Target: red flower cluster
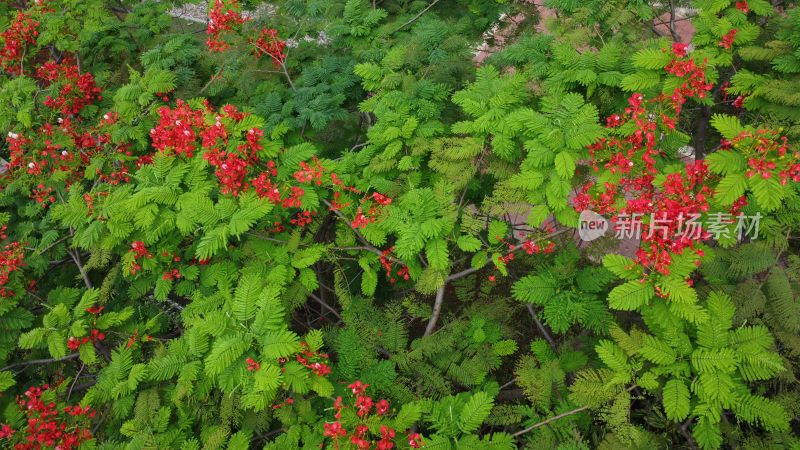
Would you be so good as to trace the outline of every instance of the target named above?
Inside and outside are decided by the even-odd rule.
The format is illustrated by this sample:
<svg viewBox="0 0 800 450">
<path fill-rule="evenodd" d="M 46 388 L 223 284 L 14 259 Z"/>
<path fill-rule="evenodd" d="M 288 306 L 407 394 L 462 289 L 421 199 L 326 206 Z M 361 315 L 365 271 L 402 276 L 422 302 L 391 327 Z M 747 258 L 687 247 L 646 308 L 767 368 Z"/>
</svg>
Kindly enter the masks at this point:
<svg viewBox="0 0 800 450">
<path fill-rule="evenodd" d="M 747 2 L 748 1 L 737 1 L 735 4 L 736 9 L 738 9 L 744 13 L 748 13 L 749 11 L 749 6 Z"/>
<path fill-rule="evenodd" d="M 240 15 L 238 0 L 214 0 L 209 11 L 208 18 L 207 33 L 208 37 L 207 42 L 210 51 L 220 52 L 225 50 L 231 46 L 223 39 L 224 34 L 231 32 L 240 25 L 248 20 Z"/>
<path fill-rule="evenodd" d="M 544 252 L 545 254 L 549 254 L 553 252 L 555 248 L 555 242 L 548 242 L 546 246 L 540 246 L 536 243 L 530 240 L 526 240 L 522 246 L 523 250 L 530 255 L 531 254 L 538 254 Z"/>
<path fill-rule="evenodd" d="M 15 75 L 21 74 L 22 70 L 22 61 L 25 55 L 27 45 L 35 46 L 37 42 L 39 22 L 32 19 L 31 15 L 20 11 L 9 25 L 0 35 L 0 39 L 3 43 L 3 47 L 0 50 L 0 67 L 10 74 Z"/>
<path fill-rule="evenodd" d="M 89 336 L 83 337 L 79 339 L 75 337 L 70 336 L 67 341 L 67 345 L 70 350 L 74 351 L 78 350 L 80 346 L 86 344 L 90 342 L 95 343 L 93 342 L 103 341 L 105 338 L 105 334 L 96 329 L 92 329 Z"/>
<path fill-rule="evenodd" d="M 396 272 L 397 279 L 392 274 L 393 267 L 392 266 L 393 262 L 390 258 L 394 248 L 392 245 L 390 248 L 381 252 L 379 259 L 381 266 L 385 269 L 386 273 L 386 277 L 389 278 L 390 283 L 393 284 L 400 278 L 406 281 L 410 280 L 409 279 L 409 272 L 407 266 L 402 265 Z"/>
<path fill-rule="evenodd" d="M 148 250 L 145 245 L 143 241 L 136 241 L 131 244 L 131 250 L 128 251 L 134 253 L 134 262 L 131 268 L 131 274 L 134 274 L 141 270 L 141 265 L 137 262 L 142 258 L 152 259 L 152 254 Z"/>
<path fill-rule="evenodd" d="M 304 227 L 312 222 L 312 216 L 318 214 L 314 211 L 301 211 L 297 213 L 296 217 L 290 220 L 290 223 L 298 227 Z"/>
<path fill-rule="evenodd" d="M 750 177 L 758 175 L 767 180 L 777 175 L 784 186 L 790 180 L 794 182 L 800 182 L 800 152 L 789 150 L 787 137 L 774 130 L 759 129 L 755 134 L 745 131 L 730 141 L 725 141 L 720 151 L 732 151 L 730 147 L 734 147 L 748 159 L 748 169 L 745 176 Z"/>
<path fill-rule="evenodd" d="M 318 376 L 327 376 L 332 372 L 329 364 L 329 355 L 326 353 L 322 353 L 311 351 L 307 344 L 305 342 L 301 342 L 302 351 L 294 356 L 297 361 Z"/>
<path fill-rule="evenodd" d="M 46 187 L 42 184 L 40 184 L 35 188 L 33 189 L 31 197 L 37 202 L 41 204 L 43 208 L 47 207 L 49 203 L 55 203 L 55 198 L 52 194 L 54 188 Z"/>
<path fill-rule="evenodd" d="M 382 399 L 375 403 L 371 397 L 364 395 L 366 388 L 370 386 L 357 380 L 348 386 L 354 398 L 353 407 L 360 421 L 353 424 L 353 430 L 348 439 L 341 439 L 348 435 L 348 431 L 342 421 L 342 412 L 346 407 L 341 396 L 337 397 L 333 405 L 335 412 L 335 421 L 323 423 L 324 436 L 333 439 L 335 448 L 339 448 L 340 439 L 344 442 L 348 442 L 360 450 L 366 450 L 371 448 L 372 442 L 377 441 L 376 450 L 389 450 L 395 448 L 396 430 L 381 423 L 379 435 L 372 436 L 367 422 L 373 423 L 369 416 L 374 412 L 376 418 L 386 416 L 390 410 L 389 401 Z M 407 433 L 408 445 L 413 448 L 420 448 L 423 443 L 419 433 Z"/>
<path fill-rule="evenodd" d="M 275 29 L 262 28 L 258 37 L 253 44 L 255 48 L 254 53 L 258 59 L 267 54 L 271 59 L 275 67 L 278 68 L 283 64 L 286 58 L 286 54 L 284 52 L 286 46 L 286 42 L 278 38 L 278 31 Z"/>
<path fill-rule="evenodd" d="M 260 364 L 251 358 L 246 358 L 247 370 L 250 371 L 258 371 L 260 368 Z"/>
<path fill-rule="evenodd" d="M 102 99 L 100 88 L 96 86 L 94 76 L 90 73 L 80 74 L 78 66 L 68 59 L 64 59 L 60 64 L 50 60 L 37 69 L 38 77 L 48 86 L 57 83 L 59 88 L 57 97 L 47 96 L 43 103 L 48 107 L 65 115 L 77 115 L 84 107 Z"/>
<path fill-rule="evenodd" d="M 312 182 L 318 186 L 322 184 L 322 177 L 324 169 L 319 163 L 315 156 L 312 160 L 314 164 L 313 168 L 310 164 L 303 162 L 298 163 L 302 169 L 297 171 L 292 175 L 299 183 L 307 183 Z"/>
<path fill-rule="evenodd" d="M 669 73 L 684 80 L 670 98 L 661 95 L 650 102 L 669 102 L 676 114 L 672 118 L 662 112 L 658 115 L 648 112 L 642 94 L 632 94 L 624 116 L 611 122 L 632 121 L 636 126 L 629 135 L 603 139 L 589 147 L 595 172 L 601 163 L 609 172 L 621 175 L 618 182 L 595 186 L 591 182 L 584 186 L 573 201 L 576 211 L 591 209 L 599 213 L 615 214 L 618 224 L 623 217 L 652 219 L 651 228 L 655 232 L 644 235 L 637 256 L 638 263 L 662 274 L 668 274 L 671 261 L 670 253 L 681 253 L 688 248 L 700 253 L 694 244 L 707 235 L 698 225 L 687 228 L 687 220 L 708 210 L 711 191 L 707 184 L 710 176 L 706 165 L 701 162 L 687 165 L 683 173 L 668 174 L 662 188 L 653 185 L 657 174 L 656 159 L 660 154 L 656 137 L 659 124 L 666 130 L 674 129 L 677 116 L 688 97 L 704 98 L 713 86 L 705 78 L 705 62 L 699 66 L 691 59 L 682 59 L 688 53 L 685 44 L 675 44 L 672 51 L 677 57 L 664 68 Z M 593 187 L 595 194 L 589 194 Z"/>
<path fill-rule="evenodd" d="M 676 59 L 669 63 L 665 69 L 667 72 L 680 78 L 686 78 L 679 87 L 675 89 L 671 98 L 672 104 L 676 114 L 680 114 L 682 106 L 688 98 L 696 97 L 699 98 L 705 98 L 707 92 L 711 90 L 714 85 L 706 82 L 705 73 L 706 62 L 698 66 L 693 59 L 683 60 Z M 662 115 L 662 121 L 673 124 L 669 128 L 674 129 L 674 123 L 672 119 Z"/>
<path fill-rule="evenodd" d="M 392 199 L 379 193 L 375 192 L 369 198 L 361 200 L 362 205 L 368 201 L 370 202 L 369 208 L 365 214 L 363 207 L 359 206 L 356 213 L 355 217 L 351 223 L 351 227 L 355 229 L 364 228 L 369 224 L 375 222 L 382 213 L 384 207 L 390 205 L 392 201 Z"/>
<path fill-rule="evenodd" d="M 182 276 L 179 271 L 178 269 L 171 269 L 173 270 L 164 273 L 162 277 L 165 280 L 171 280 L 180 279 Z"/>
<path fill-rule="evenodd" d="M 18 271 L 22 267 L 24 267 L 24 252 L 19 242 L 12 242 L 12 243 L 5 245 L 2 251 L 0 251 L 0 297 L 14 297 L 14 292 L 5 287 L 9 281 L 11 273 Z M 2 237 L 5 237 L 4 232 Z"/>
<path fill-rule="evenodd" d="M 732 29 L 723 36 L 721 40 L 718 45 L 726 49 L 730 49 L 734 42 L 735 36 L 738 30 L 736 29 Z"/>
<path fill-rule="evenodd" d="M 51 387 L 47 383 L 41 387 L 31 387 L 24 394 L 24 398 L 16 398 L 21 413 L 27 416 L 27 425 L 24 429 L 24 435 L 19 435 L 15 438 L 16 430 L 6 423 L 0 429 L 0 439 L 8 439 L 10 444 L 17 441 L 12 447 L 3 447 L 18 450 L 26 450 L 46 448 L 55 448 L 63 450 L 77 449 L 83 443 L 93 438 L 89 429 L 89 420 L 95 417 L 96 412 L 89 407 L 73 406 L 67 406 L 60 410 L 56 406 L 56 402 L 43 400 L 43 394 Z"/>
<path fill-rule="evenodd" d="M 676 42 L 672 44 L 672 50 L 674 55 L 678 57 L 684 57 L 688 54 L 689 45 L 685 43 Z"/>
<path fill-rule="evenodd" d="M 221 193 L 237 195 L 251 186 L 245 181 L 249 170 L 258 160 L 257 153 L 262 150 L 261 140 L 264 131 L 253 127 L 245 133 L 243 141 L 232 150 L 228 147 L 230 140 L 241 138 L 232 131 L 232 124 L 240 123 L 246 116 L 231 105 L 224 106 L 218 114 L 206 103 L 204 109 L 194 109 L 181 100 L 177 100 L 175 108 L 165 106 L 159 109 L 159 122 L 150 132 L 153 148 L 163 152 L 171 151 L 178 155 L 193 157 L 198 148 L 198 138 L 204 151 L 203 156 L 215 169 L 215 173 L 221 185 Z M 266 183 L 266 176 L 253 181 L 252 185 L 259 190 L 259 183 Z M 215 114 L 213 124 L 207 124 L 205 116 Z M 137 165 L 152 163 L 152 158 L 140 159 Z"/>
<path fill-rule="evenodd" d="M 196 148 L 195 142 L 200 130 L 204 128 L 204 110 L 193 110 L 189 105 L 179 99 L 174 108 L 162 107 L 158 110 L 159 122 L 156 127 L 150 130 L 152 145 L 155 149 L 165 152 L 171 150 L 177 155 L 184 155 L 188 157 L 192 157 Z"/>
</svg>

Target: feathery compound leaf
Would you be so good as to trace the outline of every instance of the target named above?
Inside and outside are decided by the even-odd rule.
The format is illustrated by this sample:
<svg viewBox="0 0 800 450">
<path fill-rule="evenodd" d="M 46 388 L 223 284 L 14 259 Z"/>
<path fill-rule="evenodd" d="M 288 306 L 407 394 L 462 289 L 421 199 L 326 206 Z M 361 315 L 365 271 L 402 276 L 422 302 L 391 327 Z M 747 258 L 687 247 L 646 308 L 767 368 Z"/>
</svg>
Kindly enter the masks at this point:
<svg viewBox="0 0 800 450">
<path fill-rule="evenodd" d="M 555 159 L 555 163 L 556 173 L 563 179 L 571 179 L 574 174 L 576 166 L 575 161 L 573 157 L 570 153 L 566 151 L 562 151 L 556 155 Z"/>
<path fill-rule="evenodd" d="M 741 134 L 744 130 L 744 128 L 736 117 L 723 114 L 714 114 L 711 119 L 712 126 L 724 137 L 729 140 L 734 138 Z"/>
<path fill-rule="evenodd" d="M 458 426 L 461 431 L 465 433 L 469 433 L 475 431 L 483 422 L 488 416 L 493 406 L 493 400 L 484 392 L 474 393 L 464 406 L 459 415 L 458 422 Z"/>
<path fill-rule="evenodd" d="M 734 405 L 733 409 L 737 417 L 751 424 L 763 427 L 769 431 L 785 431 L 789 429 L 789 418 L 783 407 L 779 404 L 763 397 L 747 394 L 743 394 Z"/>
<path fill-rule="evenodd" d="M 652 336 L 648 335 L 644 337 L 643 346 L 640 348 L 639 353 L 648 360 L 661 365 L 668 365 L 675 362 L 677 355 L 675 350 L 666 343 Z"/>
<path fill-rule="evenodd" d="M 625 256 L 616 254 L 606 254 L 603 259 L 603 265 L 618 277 L 627 280 L 634 280 L 642 278 L 643 271 L 640 265 L 636 264 L 633 260 Z"/>
<path fill-rule="evenodd" d="M 616 287 L 609 293 L 608 298 L 609 306 L 613 309 L 629 311 L 637 309 L 647 304 L 655 295 L 655 291 L 652 285 L 648 283 L 643 283 L 637 280 L 632 280 Z"/>
<path fill-rule="evenodd" d="M 664 51 L 660 49 L 647 48 L 636 52 L 632 57 L 633 64 L 637 67 L 645 69 L 662 69 L 668 65 L 672 60 L 674 56 L 669 52 Z"/>
<path fill-rule="evenodd" d="M 627 357 L 623 350 L 613 342 L 603 339 L 595 346 L 595 350 L 602 361 L 610 368 L 616 372 L 627 374 L 630 372 L 630 368 Z"/>
<path fill-rule="evenodd" d="M 220 337 L 215 341 L 211 351 L 205 359 L 205 373 L 210 376 L 219 375 L 224 371 L 250 347 L 250 338 L 243 333 L 235 333 L 229 336 Z"/>
<path fill-rule="evenodd" d="M 264 344 L 263 351 L 266 357 L 276 359 L 286 357 L 300 350 L 299 341 L 299 337 L 293 332 L 286 329 L 281 331 L 272 331 L 264 333 L 262 340 Z"/>
<path fill-rule="evenodd" d="M 747 161 L 742 154 L 736 151 L 726 150 L 718 150 L 706 156 L 705 160 L 709 165 L 710 170 L 715 173 L 723 175 L 741 173 L 745 171 L 747 165 Z"/>
<path fill-rule="evenodd" d="M 0 371 L 0 392 L 3 392 L 16 383 L 13 377 L 13 373 L 10 371 Z"/>
<path fill-rule="evenodd" d="M 262 285 L 260 277 L 254 274 L 245 274 L 240 280 L 235 292 L 233 302 L 233 313 L 235 318 L 242 322 L 248 321 L 254 317 L 257 308 L 259 295 L 262 289 Z"/>
<path fill-rule="evenodd" d="M 698 372 L 703 373 L 713 372 L 719 370 L 726 372 L 730 372 L 734 370 L 737 363 L 737 359 L 733 350 L 729 348 L 715 349 L 713 350 L 700 348 L 694 351 L 691 356 L 692 365 Z"/>
<path fill-rule="evenodd" d="M 731 205 L 744 194 L 747 188 L 747 179 L 743 173 L 730 173 L 722 178 L 718 184 L 715 191 L 714 198 L 720 205 L 725 206 Z"/>
<path fill-rule="evenodd" d="M 539 304 L 543 304 L 555 295 L 555 292 L 559 285 L 558 281 L 549 273 L 541 273 L 543 274 L 531 275 L 524 277 L 515 283 L 512 288 L 513 296 L 518 300 L 530 303 Z"/>
<path fill-rule="evenodd" d="M 690 411 L 690 393 L 688 388 L 682 380 L 672 379 L 665 383 L 662 393 L 664 409 L 667 416 L 670 420 L 677 421 L 684 420 L 688 415 Z"/>
<path fill-rule="evenodd" d="M 719 448 L 723 441 L 718 424 L 713 422 L 706 416 L 701 416 L 693 427 L 692 434 L 694 438 L 702 449 L 715 449 Z"/>
</svg>

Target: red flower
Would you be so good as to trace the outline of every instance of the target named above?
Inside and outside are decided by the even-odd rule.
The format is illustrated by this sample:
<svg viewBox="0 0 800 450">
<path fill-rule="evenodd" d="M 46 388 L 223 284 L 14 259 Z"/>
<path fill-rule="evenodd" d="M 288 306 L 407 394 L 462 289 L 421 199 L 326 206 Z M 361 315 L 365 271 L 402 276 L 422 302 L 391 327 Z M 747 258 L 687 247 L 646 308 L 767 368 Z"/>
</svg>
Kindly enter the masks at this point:
<svg viewBox="0 0 800 450">
<path fill-rule="evenodd" d="M 3 47 L 0 50 L 0 67 L 7 72 L 13 75 L 21 74 L 21 65 L 28 46 L 35 46 L 37 42 L 39 22 L 32 19 L 30 14 L 24 13 L 20 11 L 4 31 L 0 35 L 0 39 L 3 43 Z"/>
<path fill-rule="evenodd" d="M 388 412 L 390 406 L 387 400 L 383 399 L 379 401 L 378 401 L 375 406 L 377 414 L 382 415 Z"/>
<path fill-rule="evenodd" d="M 364 393 L 367 387 L 369 387 L 369 384 L 365 384 L 360 381 L 361 380 L 357 380 L 349 385 L 348 384 L 348 388 L 351 389 L 353 394 L 356 395 L 360 395 Z"/>
<path fill-rule="evenodd" d="M 258 371 L 260 368 L 260 364 L 251 358 L 247 358 L 246 360 L 247 366 L 247 370 L 250 371 Z"/>
<path fill-rule="evenodd" d="M 87 312 L 94 315 L 98 315 L 104 310 L 104 306 L 102 305 L 98 305 L 87 308 L 86 311 Z"/>
<path fill-rule="evenodd" d="M 283 52 L 286 46 L 286 42 L 278 38 L 278 31 L 274 29 L 262 28 L 258 37 L 253 44 L 255 48 L 254 53 L 258 59 L 267 54 L 271 59 L 274 65 L 277 69 L 283 64 L 286 58 L 286 54 Z"/>
<path fill-rule="evenodd" d="M 736 35 L 738 30 L 736 29 L 732 29 L 722 37 L 722 41 L 719 42 L 719 46 L 721 46 L 725 48 L 726 49 L 730 49 L 734 42 L 735 36 Z"/>
<path fill-rule="evenodd" d="M 209 12 L 207 30 L 208 37 L 207 44 L 210 50 L 218 52 L 229 48 L 229 44 L 222 39 L 223 34 L 234 31 L 234 27 L 242 24 L 247 21 L 238 11 L 239 7 L 237 0 L 215 0 Z"/>
<path fill-rule="evenodd" d="M 373 405 L 373 401 L 372 401 L 371 397 L 365 396 L 358 396 L 355 404 L 358 409 L 357 413 L 361 418 L 368 414 Z"/>
<path fill-rule="evenodd" d="M 324 423 L 324 436 L 328 437 L 332 437 L 335 439 L 346 434 L 346 430 L 342 426 L 340 422 L 335 422 L 331 423 Z"/>
<path fill-rule="evenodd" d="M 392 200 L 392 199 L 379 193 L 376 192 L 372 194 L 372 199 L 377 203 L 384 206 L 391 204 Z"/>
<path fill-rule="evenodd" d="M 12 436 L 15 431 L 9 425 L 5 424 L 4 423 L 0 429 L 0 439 L 8 438 Z"/>
<path fill-rule="evenodd" d="M 355 219 L 351 223 L 351 227 L 356 229 L 361 228 L 365 228 L 371 221 L 364 215 L 361 207 L 359 207 Z"/>
<path fill-rule="evenodd" d="M 672 50 L 674 55 L 678 57 L 685 57 L 688 52 L 689 44 L 677 42 L 672 44 Z"/>
<path fill-rule="evenodd" d="M 748 13 L 749 11 L 749 6 L 747 2 L 748 1 L 737 1 L 735 4 L 736 9 L 738 9 L 744 13 Z"/>
<path fill-rule="evenodd" d="M 420 434 L 418 433 L 409 433 L 408 436 L 408 445 L 413 448 L 421 448 L 422 443 L 422 439 Z"/>
<path fill-rule="evenodd" d="M 77 350 L 80 346 L 81 344 L 79 340 L 74 337 L 70 336 L 68 339 L 67 344 L 68 348 L 73 351 Z"/>
<path fill-rule="evenodd" d="M 737 108 L 742 108 L 745 97 L 743 96 L 737 96 L 733 103 L 733 106 Z"/>
</svg>

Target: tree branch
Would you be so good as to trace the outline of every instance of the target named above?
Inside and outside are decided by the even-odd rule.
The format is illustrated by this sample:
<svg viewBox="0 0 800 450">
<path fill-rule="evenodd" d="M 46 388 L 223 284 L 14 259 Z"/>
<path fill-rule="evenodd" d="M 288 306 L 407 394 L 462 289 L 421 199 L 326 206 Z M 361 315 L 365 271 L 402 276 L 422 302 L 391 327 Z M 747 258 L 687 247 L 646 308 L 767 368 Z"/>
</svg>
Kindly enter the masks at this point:
<svg viewBox="0 0 800 450">
<path fill-rule="evenodd" d="M 444 294 L 447 283 L 446 283 L 437 291 L 434 303 L 432 315 L 428 322 L 423 336 L 428 336 L 433 333 L 440 315 L 443 302 L 444 298 Z"/>
<path fill-rule="evenodd" d="M 321 200 L 328 206 L 330 210 L 346 223 L 356 235 L 359 241 L 361 241 L 364 247 L 345 247 L 340 249 L 353 250 L 364 250 L 369 251 L 378 255 L 383 256 L 388 260 L 402 265 L 406 264 L 402 261 L 389 255 L 383 255 L 383 252 L 375 247 L 359 232 L 357 228 L 353 227 L 348 219 L 326 199 Z"/>
<path fill-rule="evenodd" d="M 325 302 L 322 298 L 311 292 L 309 292 L 308 295 L 310 297 L 323 307 L 323 308 L 327 310 L 333 314 L 340 320 L 342 320 L 342 318 L 340 314 L 332 307 Z"/>
<path fill-rule="evenodd" d="M 69 250 L 67 252 L 71 257 L 75 263 L 80 273 L 87 288 L 90 289 L 92 288 L 92 284 L 86 272 L 81 263 L 80 258 L 77 251 Z"/>
</svg>

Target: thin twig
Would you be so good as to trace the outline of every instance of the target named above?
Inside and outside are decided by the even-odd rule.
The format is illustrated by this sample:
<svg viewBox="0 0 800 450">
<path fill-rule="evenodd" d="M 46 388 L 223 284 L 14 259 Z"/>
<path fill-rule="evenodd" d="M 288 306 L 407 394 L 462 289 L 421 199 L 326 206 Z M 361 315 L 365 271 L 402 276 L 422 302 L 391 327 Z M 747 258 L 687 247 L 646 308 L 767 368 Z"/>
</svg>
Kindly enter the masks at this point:
<svg viewBox="0 0 800 450">
<path fill-rule="evenodd" d="M 342 319 L 341 315 L 337 311 L 318 296 L 316 294 L 309 292 L 308 295 L 324 308 L 333 314 L 340 320 L 342 320 Z"/>
<path fill-rule="evenodd" d="M 44 249 L 36 252 L 37 255 L 41 255 L 52 248 L 66 240 L 72 237 L 72 235 L 66 235 L 48 246 Z"/>
<path fill-rule="evenodd" d="M 72 383 L 69 389 L 67 397 L 68 402 L 70 398 L 76 383 L 78 380 L 82 372 L 86 366 L 85 364 L 81 364 L 81 366 Z"/>
<path fill-rule="evenodd" d="M 553 351 L 557 351 L 557 347 L 554 340 L 546 330 L 541 322 L 538 318 L 535 310 L 532 304 L 526 304 L 527 308 L 536 325 L 540 332 L 543 336 L 548 342 Z"/>
<path fill-rule="evenodd" d="M 567 417 L 579 413 L 588 409 L 588 406 L 583 406 L 573 410 L 554 416 L 548 419 L 538 423 L 512 434 L 512 437 L 516 437 L 529 432 L 537 428 L 541 427 L 565 417 Z"/>
<path fill-rule="evenodd" d="M 408 25 L 412 23 L 418 19 L 429 10 L 439 2 L 439 0 L 433 0 L 426 8 L 421 11 L 414 17 L 408 21 L 403 24 L 392 32 L 393 33 L 399 31 Z"/>
<path fill-rule="evenodd" d="M 521 435 L 548 424 L 558 420 L 581 412 L 589 409 L 589 406 L 583 406 L 572 410 L 552 417 L 543 421 L 537 423 L 517 432 L 512 435 L 512 437 L 517 437 Z M 625 389 L 629 392 L 635 389 L 638 385 L 633 385 Z"/>
<path fill-rule="evenodd" d="M 7 366 L 0 369 L 0 372 L 16 367 L 32 365 L 39 364 L 46 364 L 56 362 L 61 362 L 77 358 L 79 357 L 79 353 L 74 353 L 61 358 L 52 358 L 33 360 L 16 363 Z"/>
<path fill-rule="evenodd" d="M 452 274 L 447 278 L 447 282 L 459 279 L 481 270 L 490 262 L 488 260 L 484 265 L 478 268 L 471 267 L 462 271 Z M 550 234 L 545 237 L 548 238 L 552 238 L 569 231 L 575 231 L 570 228 L 566 228 Z M 506 255 L 513 253 L 519 250 L 523 247 L 524 243 L 521 243 L 516 245 L 511 249 L 506 252 Z"/>
<path fill-rule="evenodd" d="M 73 250 L 68 250 L 67 253 L 71 256 L 77 267 L 80 273 L 87 288 L 90 289 L 92 288 L 92 284 L 86 272 L 81 263 L 79 255 L 76 249 L 74 252 Z"/>
<path fill-rule="evenodd" d="M 353 230 L 359 240 L 366 246 L 362 248 L 354 247 L 349 249 L 356 250 L 367 250 L 380 256 L 384 256 L 386 259 L 399 264 L 405 265 L 406 264 L 402 261 L 389 255 L 384 255 L 382 251 L 373 246 L 357 229 L 351 225 L 349 220 L 336 208 L 327 200 L 323 199 L 322 201 L 341 219 Z"/>
</svg>

